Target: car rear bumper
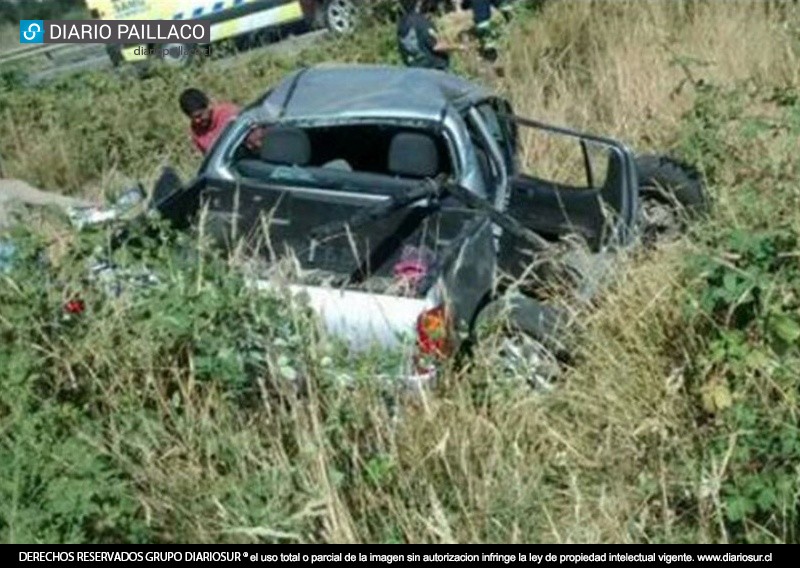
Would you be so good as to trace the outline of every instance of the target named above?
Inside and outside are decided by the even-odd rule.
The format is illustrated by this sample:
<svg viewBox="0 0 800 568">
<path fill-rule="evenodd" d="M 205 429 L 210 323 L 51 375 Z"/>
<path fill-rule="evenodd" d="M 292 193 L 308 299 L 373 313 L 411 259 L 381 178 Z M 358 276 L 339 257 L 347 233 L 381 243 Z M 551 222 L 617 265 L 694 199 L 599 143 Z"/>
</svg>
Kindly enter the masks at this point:
<svg viewBox="0 0 800 568">
<path fill-rule="evenodd" d="M 407 350 L 410 358 L 414 353 L 416 338 L 415 327 L 419 315 L 434 305 L 433 301 L 429 299 L 399 297 L 358 291 L 292 284 L 286 286 L 282 286 L 266 280 L 256 280 L 252 284 L 257 290 L 284 293 L 288 291 L 290 299 L 310 308 L 320 319 L 329 335 L 342 340 L 354 351 L 366 351 L 374 347 Z"/>
<path fill-rule="evenodd" d="M 313 286 L 295 285 L 282 286 L 266 280 L 255 280 L 250 284 L 260 291 L 289 292 L 292 301 L 299 301 L 302 305 L 310 308 L 319 319 L 328 335 L 344 342 L 352 353 L 364 352 L 377 347 L 401 352 L 401 361 L 396 373 L 389 378 L 410 391 L 420 392 L 436 385 L 441 372 L 434 364 L 418 365 L 416 326 L 419 316 L 436 304 L 435 298 L 409 298 Z"/>
</svg>

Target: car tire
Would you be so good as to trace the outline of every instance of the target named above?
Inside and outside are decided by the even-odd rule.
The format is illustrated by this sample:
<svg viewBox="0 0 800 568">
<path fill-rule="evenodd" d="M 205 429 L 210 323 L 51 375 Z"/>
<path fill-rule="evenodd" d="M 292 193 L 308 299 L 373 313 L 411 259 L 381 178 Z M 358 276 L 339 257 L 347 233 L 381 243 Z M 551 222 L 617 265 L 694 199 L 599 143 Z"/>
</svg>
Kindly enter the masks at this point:
<svg viewBox="0 0 800 568">
<path fill-rule="evenodd" d="M 122 54 L 122 46 L 117 44 L 107 44 L 105 47 L 108 56 L 111 62 L 113 67 L 117 68 L 122 64 L 124 60 Z"/>
<path fill-rule="evenodd" d="M 185 67 L 189 65 L 193 58 L 193 52 L 196 46 L 189 44 L 166 44 L 161 47 L 160 55 L 154 56 L 166 64 L 173 67 Z"/>
<path fill-rule="evenodd" d="M 640 215 L 643 235 L 646 242 L 672 240 L 685 230 L 688 221 L 707 214 L 710 210 L 710 199 L 700 174 L 695 168 L 672 158 L 660 155 L 641 155 L 636 158 L 639 187 Z"/>
<path fill-rule="evenodd" d="M 515 295 L 498 299 L 489 303 L 479 312 L 473 324 L 473 342 L 478 349 L 488 349 L 492 356 L 497 358 L 491 363 L 498 365 L 496 376 L 508 376 L 537 390 L 550 391 L 563 371 L 562 362 L 566 357 L 567 352 L 564 340 L 569 323 L 568 313 L 522 295 Z"/>
<path fill-rule="evenodd" d="M 348 35 L 354 31 L 359 21 L 359 9 L 354 0 L 326 0 L 322 7 L 322 21 L 325 28 L 337 35 Z"/>
</svg>

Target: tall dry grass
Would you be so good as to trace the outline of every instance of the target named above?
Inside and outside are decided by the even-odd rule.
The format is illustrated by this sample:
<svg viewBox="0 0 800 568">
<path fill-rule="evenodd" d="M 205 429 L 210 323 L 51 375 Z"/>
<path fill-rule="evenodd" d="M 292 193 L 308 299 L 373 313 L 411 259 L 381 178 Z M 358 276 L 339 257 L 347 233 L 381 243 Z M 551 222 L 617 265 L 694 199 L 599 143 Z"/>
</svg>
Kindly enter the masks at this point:
<svg viewBox="0 0 800 568">
<path fill-rule="evenodd" d="M 714 540 L 721 537 L 716 523 L 723 515 L 715 472 L 692 470 L 695 431 L 683 380 L 686 338 L 682 337 L 680 307 L 685 290 L 676 277 L 682 259 L 693 247 L 685 242 L 654 257 L 636 261 L 620 275 L 617 291 L 606 297 L 601 308 L 588 319 L 581 360 L 561 391 L 537 414 L 538 436 L 546 450 L 537 454 L 541 467 L 560 469 L 564 488 L 547 499 L 546 523 L 539 525 L 537 533 L 557 542 L 648 540 L 653 534 L 668 540 L 686 537 L 678 527 L 684 504 L 669 501 L 678 492 L 703 503 L 691 539 Z M 763 88 L 795 88 L 799 85 L 797 45 L 798 9 L 787 5 L 778 11 L 758 2 L 553 2 L 539 16 L 518 26 L 508 48 L 506 76 L 499 84 L 515 100 L 517 113 L 620 137 L 639 151 L 674 147 L 684 126 L 683 117 L 697 96 L 694 86 L 702 82 L 727 88 L 748 83 Z M 726 183 L 711 188 L 729 221 L 742 200 L 731 202 L 729 192 L 739 191 L 733 171 L 721 173 Z M 756 163 L 775 153 L 786 159 L 791 136 L 782 136 L 767 148 L 742 148 L 740 158 Z"/>
<path fill-rule="evenodd" d="M 712 0 L 691 2 L 663 0 L 588 2 L 577 0 L 550 3 L 541 14 L 518 25 L 508 47 L 505 76 L 498 85 L 514 99 L 519 114 L 601 131 L 628 141 L 639 149 L 663 149 L 672 143 L 680 126 L 681 115 L 692 102 L 692 89 L 685 83 L 688 71 L 693 80 L 729 84 L 746 79 L 768 85 L 796 85 L 800 79 L 794 47 L 797 35 L 797 8 L 787 4 L 784 10 L 769 9 L 768 3 L 742 0 L 716 2 Z"/>
</svg>

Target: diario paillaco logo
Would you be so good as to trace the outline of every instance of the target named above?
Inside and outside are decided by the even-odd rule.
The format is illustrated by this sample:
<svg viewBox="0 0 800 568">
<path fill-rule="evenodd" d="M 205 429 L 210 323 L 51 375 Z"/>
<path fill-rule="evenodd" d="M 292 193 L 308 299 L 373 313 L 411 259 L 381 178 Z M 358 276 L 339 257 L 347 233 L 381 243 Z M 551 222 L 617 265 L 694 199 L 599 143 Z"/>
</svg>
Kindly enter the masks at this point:
<svg viewBox="0 0 800 568">
<path fill-rule="evenodd" d="M 158 20 L 116 20 L 112 21 L 92 20 L 20 20 L 20 43 L 26 44 L 41 43 L 87 43 L 126 44 L 209 44 L 211 39 L 210 29 L 211 25 L 209 20 L 162 21 Z"/>
<path fill-rule="evenodd" d="M 43 20 L 20 20 L 20 43 L 26 44 L 27 43 L 44 43 L 44 33 L 45 29 Z"/>
</svg>

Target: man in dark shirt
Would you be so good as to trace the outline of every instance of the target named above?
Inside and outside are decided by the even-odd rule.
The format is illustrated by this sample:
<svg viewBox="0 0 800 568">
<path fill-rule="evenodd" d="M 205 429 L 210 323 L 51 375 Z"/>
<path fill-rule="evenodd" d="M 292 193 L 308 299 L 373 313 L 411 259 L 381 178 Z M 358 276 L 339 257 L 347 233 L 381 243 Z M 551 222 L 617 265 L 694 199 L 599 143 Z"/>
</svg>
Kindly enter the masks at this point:
<svg viewBox="0 0 800 568">
<path fill-rule="evenodd" d="M 450 52 L 461 49 L 459 46 L 450 44 L 440 39 L 435 25 L 425 14 L 427 8 L 432 7 L 432 3 L 424 0 L 403 0 L 402 5 L 404 14 L 398 23 L 397 32 L 398 48 L 405 64 L 409 66 L 448 70 L 450 65 Z"/>
<path fill-rule="evenodd" d="M 481 45 L 481 51 L 483 56 L 491 61 L 496 60 L 498 55 L 496 42 L 497 38 L 497 30 L 493 28 L 491 21 L 491 11 L 493 7 L 499 10 L 503 16 L 506 22 L 511 20 L 513 12 L 512 0 L 465 0 L 462 4 L 462 8 L 471 8 L 473 13 L 475 28 L 477 35 Z"/>
</svg>

